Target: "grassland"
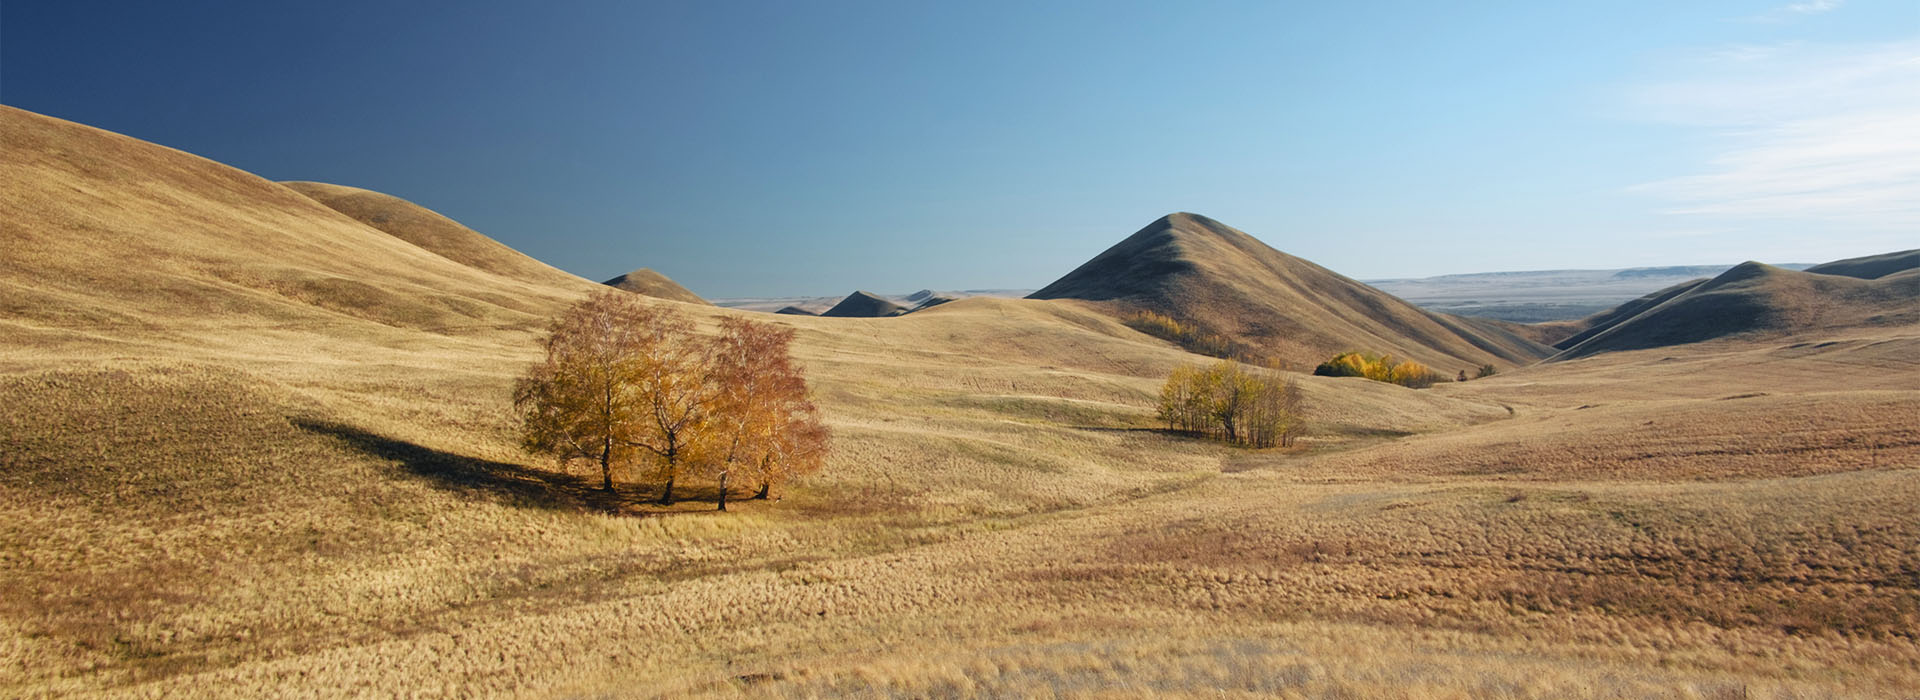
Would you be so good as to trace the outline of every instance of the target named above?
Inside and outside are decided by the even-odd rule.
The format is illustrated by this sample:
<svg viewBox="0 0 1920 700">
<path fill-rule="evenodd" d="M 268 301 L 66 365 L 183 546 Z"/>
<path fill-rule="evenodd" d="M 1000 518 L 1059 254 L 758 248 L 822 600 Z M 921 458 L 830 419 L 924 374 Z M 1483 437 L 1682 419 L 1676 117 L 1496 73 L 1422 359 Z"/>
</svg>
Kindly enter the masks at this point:
<svg viewBox="0 0 1920 700">
<path fill-rule="evenodd" d="M 9 428 L 0 484 L 5 693 L 138 695 L 539 694 L 1062 694 L 1139 693 L 1565 695 L 1897 695 L 1920 682 L 1920 525 L 1911 373 L 1886 380 L 1884 360 L 1916 345 L 1916 338 L 1853 339 L 1820 349 L 1696 347 L 1684 356 L 1596 358 L 1421 392 L 1355 379 L 1305 378 L 1318 429 L 1301 450 L 1247 452 L 1145 430 L 1153 377 L 1187 356 L 1099 315 L 1055 302 L 975 300 L 900 319 L 793 319 L 840 447 L 821 478 L 731 514 L 654 510 L 638 487 L 612 497 L 513 449 L 502 397 L 527 349 L 505 340 L 481 353 L 470 338 L 438 352 L 352 343 L 338 355 L 274 353 L 277 343 L 176 351 L 171 359 L 8 352 L 3 415 Z"/>
<path fill-rule="evenodd" d="M 1300 377 L 1313 427 L 1298 449 L 1247 451 L 1155 431 L 1148 411 L 1161 376 L 1194 357 L 1082 302 L 974 298 L 889 320 L 759 316 L 792 326 L 838 448 L 825 472 L 766 501 L 652 507 L 643 474 L 626 474 L 618 494 L 516 449 L 506 402 L 511 379 L 533 358 L 539 319 L 593 284 L 542 284 L 459 266 L 216 164 L 108 140 L 161 178 L 101 178 L 61 163 L 8 158 L 49 172 L 0 171 L 0 185 L 51 199 L 0 198 L 7 221 L 31 223 L 34 245 L 0 250 L 10 302 L 0 327 L 0 696 L 906 696 L 1907 697 L 1920 685 L 1919 327 L 1899 326 L 1594 355 L 1420 391 L 1359 379 Z M 149 203 L 86 214 L 48 205 L 64 186 Z M 135 251 L 190 248 L 199 262 L 122 256 L 111 269 L 97 247 L 147 234 Z M 268 276 L 330 281 L 287 293 Z M 738 311 L 684 305 L 704 323 Z M 75 136 L 61 148 L 89 154 L 106 148 Z M 0 146 L 28 138 L 13 115 Z"/>
</svg>

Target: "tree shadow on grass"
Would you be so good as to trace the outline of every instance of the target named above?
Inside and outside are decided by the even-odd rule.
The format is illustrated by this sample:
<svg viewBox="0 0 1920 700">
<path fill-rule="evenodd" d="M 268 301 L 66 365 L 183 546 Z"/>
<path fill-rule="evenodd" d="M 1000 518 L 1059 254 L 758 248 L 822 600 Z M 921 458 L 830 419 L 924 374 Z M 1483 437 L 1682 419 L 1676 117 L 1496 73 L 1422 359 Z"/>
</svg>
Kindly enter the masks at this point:
<svg viewBox="0 0 1920 700">
<path fill-rule="evenodd" d="M 299 419 L 292 424 L 309 432 L 332 437 L 367 455 L 397 463 L 401 469 L 441 489 L 521 507 L 602 512 L 623 515 L 649 515 L 712 509 L 711 502 L 717 495 L 712 488 L 676 487 L 679 502 L 672 506 L 654 505 L 660 494 L 660 488 L 617 483 L 613 492 L 600 488 L 598 479 L 455 454 L 376 434 L 343 424 Z"/>
<path fill-rule="evenodd" d="M 1089 432 L 1124 434 L 1157 434 L 1171 436 L 1185 437 L 1195 435 L 1188 432 L 1156 427 L 1120 427 L 1098 426 L 1066 426 L 1072 429 Z"/>
</svg>

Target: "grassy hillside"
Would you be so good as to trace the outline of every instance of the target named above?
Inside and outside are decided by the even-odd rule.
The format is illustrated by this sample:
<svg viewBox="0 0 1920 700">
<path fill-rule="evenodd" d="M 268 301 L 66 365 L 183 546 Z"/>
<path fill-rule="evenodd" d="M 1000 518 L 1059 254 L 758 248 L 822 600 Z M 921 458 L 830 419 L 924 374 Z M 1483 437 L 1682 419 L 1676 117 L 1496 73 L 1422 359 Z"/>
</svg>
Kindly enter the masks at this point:
<svg viewBox="0 0 1920 700">
<path fill-rule="evenodd" d="M 556 269 L 476 232 L 438 213 L 394 196 L 358 188 L 314 182 L 294 181 L 281 184 L 355 220 L 454 261 L 502 276 L 535 284 L 563 287 L 579 287 L 583 280 Z"/>
<path fill-rule="evenodd" d="M 1677 345 L 1736 335 L 1782 337 L 1795 334 L 1831 334 L 1857 327 L 1900 327 L 1920 322 L 1920 274 L 1895 274 L 1876 280 L 1789 270 L 1751 261 L 1735 267 L 1713 279 L 1672 288 L 1624 307 L 1607 321 L 1562 342 L 1564 349 L 1551 359 L 1564 360 L 1605 352 Z"/>
<path fill-rule="evenodd" d="M 1718 340 L 1669 349 L 1610 352 L 1420 392 L 1378 382 L 1302 376 L 1310 431 L 1296 450 L 1243 450 L 1156 431 L 1149 409 L 1162 377 L 1178 363 L 1204 361 L 1122 325 L 1104 302 L 970 298 L 888 319 L 753 315 L 789 326 L 836 440 L 826 471 L 777 495 L 710 513 L 712 483 L 685 484 L 694 501 L 653 507 L 646 474 L 618 474 L 619 492 L 517 449 L 506 398 L 547 317 L 592 284 L 539 284 L 454 261 L 253 176 L 165 148 L 16 110 L 0 111 L 0 289 L 0 664 L 0 695 L 198 696 L 481 695 L 579 696 L 1066 695 L 1903 696 L 1919 685 L 1920 441 L 1899 411 L 1920 399 L 1920 325 L 1852 325 L 1817 340 Z M 735 310 L 674 304 L 707 327 Z M 270 278 L 333 280 L 294 294 Z"/>
<path fill-rule="evenodd" d="M 1903 251 L 1834 261 L 1809 267 L 1804 271 L 1819 274 L 1838 275 L 1866 279 L 1876 279 L 1920 268 L 1920 250 Z"/>
</svg>

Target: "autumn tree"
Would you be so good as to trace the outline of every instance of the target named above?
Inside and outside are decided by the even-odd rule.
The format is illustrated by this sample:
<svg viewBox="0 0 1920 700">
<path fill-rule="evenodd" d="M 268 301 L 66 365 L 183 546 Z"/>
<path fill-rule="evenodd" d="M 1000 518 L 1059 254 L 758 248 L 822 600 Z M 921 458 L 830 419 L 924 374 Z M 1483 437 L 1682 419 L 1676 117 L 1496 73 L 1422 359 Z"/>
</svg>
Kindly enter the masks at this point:
<svg viewBox="0 0 1920 700">
<path fill-rule="evenodd" d="M 1301 401 L 1298 386 L 1275 372 L 1250 368 L 1232 361 L 1222 361 L 1206 367 L 1189 365 L 1176 368 L 1162 388 L 1157 414 L 1169 429 L 1218 437 L 1227 441 L 1254 446 L 1291 445 L 1300 425 Z"/>
<path fill-rule="evenodd" d="M 1410 360 L 1401 360 L 1393 356 L 1359 352 L 1347 352 L 1339 354 L 1317 366 L 1314 371 L 1314 375 L 1341 377 L 1363 377 L 1377 381 L 1392 383 L 1413 388 L 1426 388 L 1443 379 L 1441 375 L 1421 363 Z"/>
<path fill-rule="evenodd" d="M 523 444 L 529 451 L 554 455 L 564 461 L 583 459 L 599 463 L 603 488 L 612 491 L 614 467 L 650 461 L 664 481 L 659 503 L 672 505 L 676 482 L 689 469 L 716 477 L 720 487 L 719 508 L 725 510 L 728 491 L 736 476 L 756 478 L 763 499 L 774 483 L 819 469 L 826 453 L 828 433 L 789 352 L 793 332 L 772 325 L 731 318 L 721 320 L 721 334 L 708 340 L 695 333 L 693 323 L 675 309 L 624 291 L 606 290 L 570 307 L 553 323 L 544 342 L 545 354 L 515 385 L 514 405 L 521 418 Z"/>
<path fill-rule="evenodd" d="M 750 471 L 761 479 L 758 497 L 764 498 L 775 475 L 783 476 L 795 470 L 817 467 L 818 456 L 824 455 L 825 429 L 819 422 L 817 410 L 808 398 L 807 383 L 791 359 L 790 346 L 795 332 L 775 325 L 728 317 L 721 322 L 721 333 L 713 342 L 711 376 L 718 391 L 709 423 L 714 445 L 704 464 L 719 484 L 718 510 L 725 510 L 730 482 L 736 471 Z"/>
<path fill-rule="evenodd" d="M 1206 403 L 1212 391 L 1207 387 L 1203 369 L 1194 365 L 1182 365 L 1175 368 L 1162 388 L 1157 414 L 1170 430 L 1186 432 L 1203 432 L 1208 425 Z"/>
<path fill-rule="evenodd" d="M 515 385 L 514 406 L 520 417 L 522 445 L 531 452 L 553 455 L 563 461 L 582 459 L 599 463 L 603 489 L 611 491 L 613 467 L 631 460 L 632 454 L 626 435 L 642 406 L 627 384 L 634 367 L 635 349 L 643 344 L 644 331 L 659 313 L 630 293 L 608 290 L 592 296 L 568 309 L 550 325 L 543 357 Z"/>
<path fill-rule="evenodd" d="M 767 499 L 774 484 L 819 471 L 823 466 L 829 450 L 830 432 L 821 419 L 817 406 L 808 399 L 789 403 L 784 410 L 775 413 L 775 431 L 767 452 L 762 455 L 754 474 L 761 484 L 754 498 Z"/>
<path fill-rule="evenodd" d="M 659 504 L 672 505 L 674 486 L 684 466 L 707 458 L 706 451 L 717 449 L 718 438 L 708 424 L 722 393 L 713 371 L 713 346 L 694 335 L 692 323 L 676 309 L 656 305 L 650 322 L 634 334 L 631 369 L 625 378 L 637 404 L 636 419 L 623 434 L 626 446 L 651 455 L 665 481 Z"/>
<path fill-rule="evenodd" d="M 1290 379 L 1282 381 L 1277 375 L 1269 372 L 1247 373 L 1248 394 L 1243 405 L 1243 414 L 1239 421 L 1241 433 L 1239 442 L 1257 447 L 1292 446 L 1301 425 L 1302 396 L 1297 383 Z"/>
<path fill-rule="evenodd" d="M 1424 364 L 1409 360 L 1393 365 L 1389 371 L 1387 381 L 1404 386 L 1417 389 L 1430 387 L 1440 380 L 1440 376 Z"/>
</svg>

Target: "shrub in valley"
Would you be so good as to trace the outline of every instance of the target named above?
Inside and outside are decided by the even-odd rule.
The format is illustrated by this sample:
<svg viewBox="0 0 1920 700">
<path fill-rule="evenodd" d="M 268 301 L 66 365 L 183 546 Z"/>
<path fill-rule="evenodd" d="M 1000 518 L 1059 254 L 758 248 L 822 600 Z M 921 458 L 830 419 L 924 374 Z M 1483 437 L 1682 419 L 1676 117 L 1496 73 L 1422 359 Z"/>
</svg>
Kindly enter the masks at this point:
<svg viewBox="0 0 1920 700">
<path fill-rule="evenodd" d="M 1238 444 L 1260 447 L 1292 445 L 1301 427 L 1301 393 L 1296 383 L 1283 377 L 1277 372 L 1248 367 L 1236 362 L 1224 360 L 1210 365 L 1187 365 L 1176 368 L 1163 386 L 1158 407 L 1158 416 L 1169 429 L 1214 437 Z"/>
</svg>

